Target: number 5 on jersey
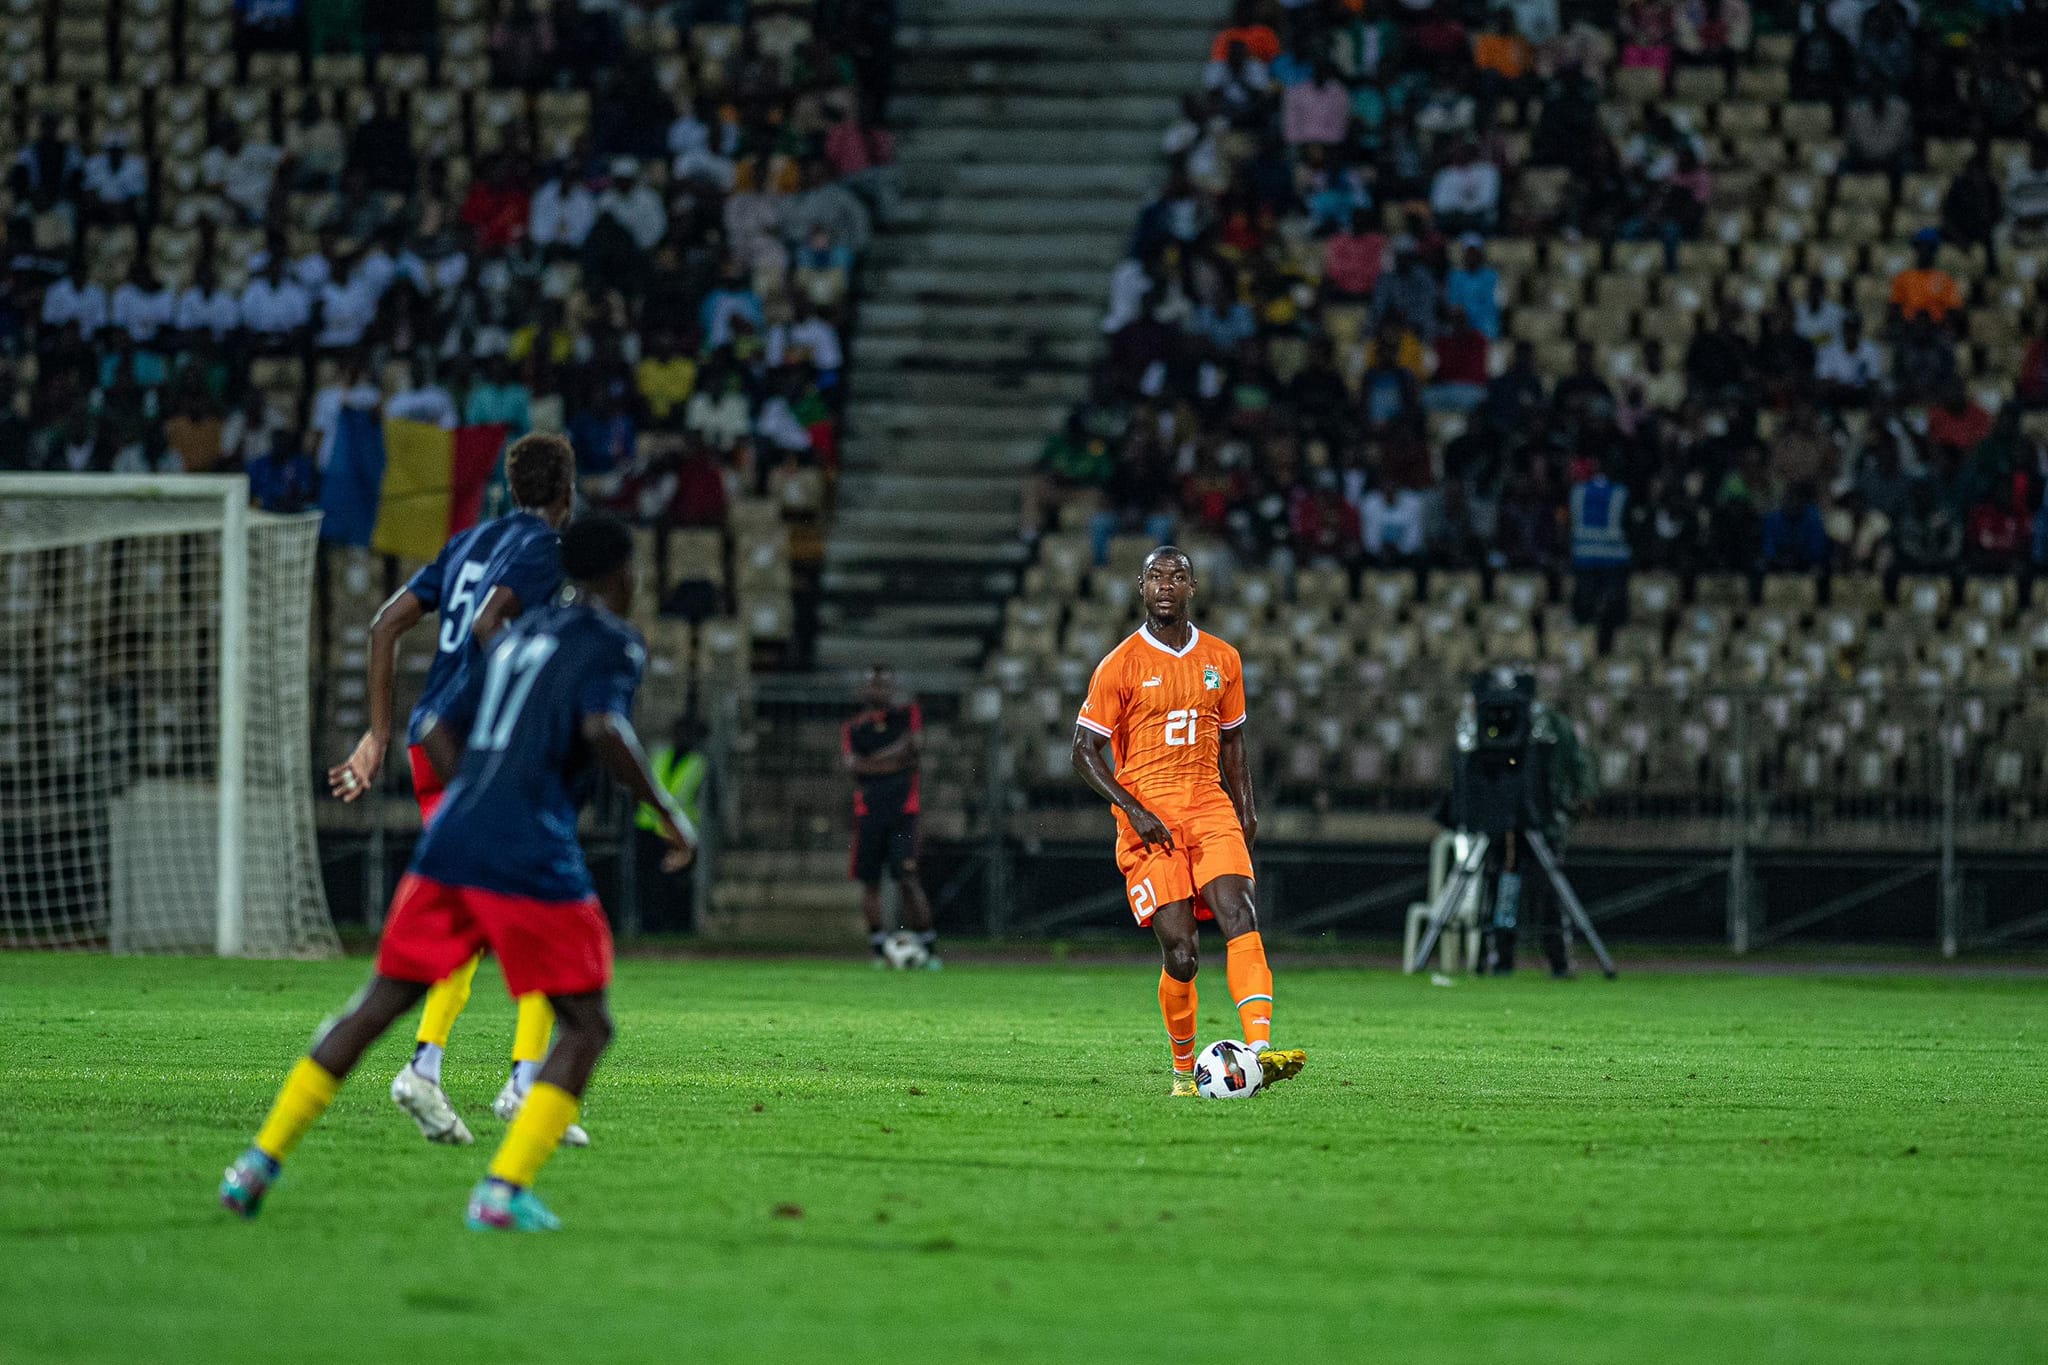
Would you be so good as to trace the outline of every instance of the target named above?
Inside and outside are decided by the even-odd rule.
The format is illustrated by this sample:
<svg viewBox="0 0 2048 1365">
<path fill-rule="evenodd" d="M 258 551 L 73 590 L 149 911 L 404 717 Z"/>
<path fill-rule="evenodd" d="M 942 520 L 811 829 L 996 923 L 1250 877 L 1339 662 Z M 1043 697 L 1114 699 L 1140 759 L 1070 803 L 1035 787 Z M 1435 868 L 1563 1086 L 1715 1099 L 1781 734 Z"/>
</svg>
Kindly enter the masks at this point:
<svg viewBox="0 0 2048 1365">
<path fill-rule="evenodd" d="M 466 641 L 480 605 L 473 588 L 484 578 L 486 567 L 482 562 L 466 561 L 460 566 L 441 614 L 442 618 L 438 648 L 445 653 L 453 652 Z"/>
<path fill-rule="evenodd" d="M 1169 746 L 1185 746 L 1195 743 L 1198 712 L 1193 709 L 1178 709 L 1167 712 L 1164 728 L 1164 743 Z"/>
</svg>

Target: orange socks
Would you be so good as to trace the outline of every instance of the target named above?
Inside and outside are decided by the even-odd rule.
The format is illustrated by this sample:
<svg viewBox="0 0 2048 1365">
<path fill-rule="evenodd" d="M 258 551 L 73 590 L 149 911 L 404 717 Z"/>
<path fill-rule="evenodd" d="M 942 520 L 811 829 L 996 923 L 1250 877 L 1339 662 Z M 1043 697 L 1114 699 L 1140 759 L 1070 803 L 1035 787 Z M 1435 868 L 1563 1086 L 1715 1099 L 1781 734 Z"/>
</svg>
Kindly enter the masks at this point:
<svg viewBox="0 0 2048 1365">
<path fill-rule="evenodd" d="M 1194 981 L 1179 982 L 1162 968 L 1158 990 L 1162 1013 L 1172 1050 L 1174 1069 L 1178 1072 L 1193 1072 L 1197 1023 L 1197 993 Z"/>
<path fill-rule="evenodd" d="M 1253 1045 L 1270 1043 L 1273 981 L 1260 934 L 1254 931 L 1230 940 L 1227 945 L 1227 982 L 1240 1017 L 1244 1043 Z"/>
</svg>

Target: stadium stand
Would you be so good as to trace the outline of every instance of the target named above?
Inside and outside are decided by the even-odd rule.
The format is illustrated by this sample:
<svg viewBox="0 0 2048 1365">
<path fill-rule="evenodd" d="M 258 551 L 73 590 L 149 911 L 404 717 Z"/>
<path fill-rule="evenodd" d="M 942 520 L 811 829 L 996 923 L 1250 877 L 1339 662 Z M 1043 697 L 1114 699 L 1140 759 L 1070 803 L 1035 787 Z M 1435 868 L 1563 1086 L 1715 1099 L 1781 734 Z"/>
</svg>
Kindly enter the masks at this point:
<svg viewBox="0 0 2048 1365">
<path fill-rule="evenodd" d="M 1936 782 L 1937 733 L 1991 803 L 2048 790 L 2041 697 L 2048 619 L 2032 579 L 2048 555 L 2042 499 L 2048 390 L 2042 275 L 2048 256 L 2048 10 L 2001 8 L 1716 3 L 1282 4 L 1239 3 L 1163 144 L 1169 168 L 1115 272 L 1090 394 L 1048 440 L 1024 506 L 1023 535 L 1036 545 L 972 709 L 1010 738 L 1016 770 L 1048 802 L 1068 783 L 1066 746 L 1087 670 L 1131 623 L 1137 557 L 1169 534 L 1196 548 L 1210 625 L 1242 648 L 1270 721 L 1264 763 L 1284 802 L 1421 809 L 1437 796 L 1462 673 L 1485 660 L 1530 659 L 1594 746 L 1615 807 L 1726 811 L 1732 751 L 1751 754 L 1745 789 L 1888 818 Z"/>
<path fill-rule="evenodd" d="M 344 408 L 380 408 L 386 417 L 565 431 L 576 444 L 586 495 L 647 527 L 649 576 L 661 587 L 660 652 L 687 678 L 798 662 L 836 466 L 856 260 L 893 173 L 890 137 L 879 121 L 889 87 L 893 8 L 873 0 L 680 0 L 671 4 L 440 0 L 438 5 L 302 3 L 231 5 L 225 0 L 11 0 L 0 20 L 0 127 L 8 131 L 9 288 L 0 307 L 0 468 L 131 472 L 247 469 L 258 502 L 279 511 L 312 504 Z M 364 606 L 398 580 L 404 567 L 343 553 L 327 565 L 335 727 L 354 723 L 345 695 Z"/>
</svg>

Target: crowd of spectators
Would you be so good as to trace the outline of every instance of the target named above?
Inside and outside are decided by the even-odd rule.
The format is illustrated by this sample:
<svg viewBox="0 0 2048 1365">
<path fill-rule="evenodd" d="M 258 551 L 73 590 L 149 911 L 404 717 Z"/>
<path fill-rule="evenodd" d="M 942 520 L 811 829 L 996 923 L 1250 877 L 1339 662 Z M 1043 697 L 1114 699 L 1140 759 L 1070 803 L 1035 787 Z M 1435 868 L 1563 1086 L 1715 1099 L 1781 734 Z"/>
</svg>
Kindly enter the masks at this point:
<svg viewBox="0 0 2048 1365">
<path fill-rule="evenodd" d="M 2048 244 L 2048 142 L 2038 121 L 2048 57 L 2048 6 L 1851 0 L 1795 7 L 1732 0 L 1504 0 L 1243 0 L 1163 142 L 1169 168 L 1111 280 L 1105 348 L 1085 399 L 1047 444 L 1024 511 L 1027 539 L 1061 522 L 1088 526 L 1100 562 L 1116 533 L 1216 537 L 1255 565 L 1427 566 L 1577 572 L 1588 586 L 1631 564 L 1680 570 L 2007 570 L 2048 558 L 2047 457 L 2022 411 L 2048 406 L 2042 298 L 2030 281 L 2015 348 L 1970 353 L 1965 307 L 1981 269 Z M 1910 172 L 1928 136 L 1974 138 L 1979 146 L 1887 290 L 1790 270 L 1765 288 L 1727 274 L 1683 333 L 1532 343 L 1514 325 L 1518 289 L 1492 262 L 1509 236 L 1601 252 L 1646 251 L 1667 272 L 1722 208 L 1717 175 L 1740 167 L 1740 140 L 1710 143 L 1658 92 L 1680 79 L 1732 94 L 1760 29 L 1795 37 L 1784 74 L 1795 97 L 1832 104 L 1844 171 Z M 2011 166 L 1993 166 L 1988 149 L 1999 139 L 2032 139 Z M 1981 370 L 1976 356 L 2022 356 L 2016 370 Z M 1597 589 L 1582 610 L 1601 617 L 1614 607 Z"/>
<path fill-rule="evenodd" d="M 818 511 L 836 458 L 852 269 L 892 183 L 893 140 L 881 123 L 894 15 L 891 0 L 586 0 L 552 4 L 506 0 L 486 11 L 490 86 L 466 93 L 437 86 L 433 5 L 358 5 L 338 28 L 323 5 L 239 6 L 238 62 L 280 47 L 308 66 L 331 50 L 368 52 L 367 88 L 159 90 L 146 151 L 123 128 L 93 129 L 94 104 L 27 124 L 8 175 L 8 261 L 0 296 L 0 469 L 145 471 L 246 469 L 263 504 L 286 509 L 314 501 L 344 408 L 452 426 L 485 423 L 569 433 L 588 489 L 646 522 L 716 524 L 732 491 L 778 493 L 796 510 Z M 380 78 L 423 52 L 427 82 L 400 90 Z M 202 116 L 204 147 L 171 145 L 178 111 Z M 502 125 L 485 117 L 505 91 L 520 91 Z"/>
</svg>

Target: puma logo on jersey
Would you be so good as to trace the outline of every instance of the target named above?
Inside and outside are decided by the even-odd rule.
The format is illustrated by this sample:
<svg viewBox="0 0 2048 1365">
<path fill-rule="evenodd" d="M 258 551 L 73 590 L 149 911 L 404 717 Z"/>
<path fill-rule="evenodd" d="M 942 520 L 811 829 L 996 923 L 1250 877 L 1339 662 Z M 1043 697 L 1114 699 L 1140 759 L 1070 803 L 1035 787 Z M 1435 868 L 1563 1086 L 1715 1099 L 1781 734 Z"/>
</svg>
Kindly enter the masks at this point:
<svg viewBox="0 0 2048 1365">
<path fill-rule="evenodd" d="M 1158 675 L 1144 681 L 1141 685 L 1143 687 L 1157 687 L 1162 685 L 1162 680 Z"/>
</svg>

